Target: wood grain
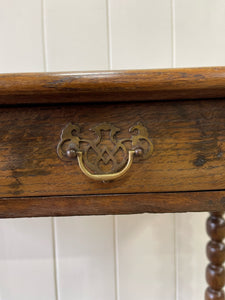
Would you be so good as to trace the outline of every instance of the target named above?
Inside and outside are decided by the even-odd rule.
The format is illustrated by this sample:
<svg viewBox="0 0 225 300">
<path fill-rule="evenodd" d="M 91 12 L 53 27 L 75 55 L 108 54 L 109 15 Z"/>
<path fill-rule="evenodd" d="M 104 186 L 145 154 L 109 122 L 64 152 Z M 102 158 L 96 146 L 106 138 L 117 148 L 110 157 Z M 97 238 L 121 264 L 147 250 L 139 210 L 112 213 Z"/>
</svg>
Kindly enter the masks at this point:
<svg viewBox="0 0 225 300">
<path fill-rule="evenodd" d="M 30 104 L 57 103 L 103 102 L 134 101 L 167 100 L 222 98 L 225 98 L 225 67 L 212 67 L 208 68 L 165 69 L 151 70 L 110 71 L 88 72 L 74 72 L 52 73 L 4 74 L 0 75 L 0 105 Z"/>
<path fill-rule="evenodd" d="M 210 192 L 189 192 L 167 193 L 150 193 L 128 194 L 115 194 L 93 195 L 63 196 L 41 197 L 24 197 L 0 198 L 0 218 L 36 217 L 51 216 L 93 215 L 101 215 L 153 213 L 158 213 L 195 212 L 221 210 L 225 209 L 225 191 L 214 191 Z"/>
<path fill-rule="evenodd" d="M 0 131 L 0 197 L 44 196 L 63 195 L 121 193 L 186 191 L 218 190 L 225 189 L 224 175 L 225 169 L 225 101 L 220 100 L 206 101 L 159 102 L 124 104 L 99 104 L 45 107 L 1 108 Z M 134 161 L 128 173 L 120 180 L 107 183 L 97 182 L 87 178 L 80 170 L 77 161 L 67 162 L 60 160 L 56 151 L 62 129 L 70 122 L 79 123 L 82 137 L 93 140 L 96 136 L 89 129 L 103 122 L 108 122 L 122 129 L 117 138 L 128 138 L 130 135 L 128 129 L 140 120 L 149 132 L 149 136 L 154 146 L 153 156 L 144 161 Z"/>
</svg>

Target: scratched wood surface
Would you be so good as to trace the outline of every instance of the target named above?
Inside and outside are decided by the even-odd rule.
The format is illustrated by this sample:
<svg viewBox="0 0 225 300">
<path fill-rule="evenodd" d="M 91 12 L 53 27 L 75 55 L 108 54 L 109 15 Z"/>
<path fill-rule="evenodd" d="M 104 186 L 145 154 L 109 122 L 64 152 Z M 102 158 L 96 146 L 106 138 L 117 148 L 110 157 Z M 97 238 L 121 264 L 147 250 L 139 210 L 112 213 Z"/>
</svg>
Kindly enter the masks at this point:
<svg viewBox="0 0 225 300">
<path fill-rule="evenodd" d="M 220 190 L 225 188 L 224 178 L 225 164 L 224 152 L 225 144 L 225 101 L 219 100 L 204 100 L 200 101 L 134 103 L 130 105 L 126 104 L 104 104 L 44 107 L 1 108 L 0 133 L 1 138 L 0 153 L 0 197 L 69 195 L 119 193 L 159 192 L 182 191 Z M 80 170 L 76 161 L 72 162 L 61 161 L 57 156 L 56 149 L 60 136 L 61 130 L 71 121 L 80 125 L 83 137 L 88 138 L 95 138 L 94 134 L 89 129 L 103 122 L 109 122 L 121 128 L 121 133 L 117 136 L 122 138 L 131 136 L 128 131 L 131 126 L 140 120 L 148 128 L 150 137 L 154 147 L 153 155 L 146 160 L 134 162 L 131 168 L 125 176 L 119 180 L 108 183 L 95 182 L 84 176 Z"/>
</svg>

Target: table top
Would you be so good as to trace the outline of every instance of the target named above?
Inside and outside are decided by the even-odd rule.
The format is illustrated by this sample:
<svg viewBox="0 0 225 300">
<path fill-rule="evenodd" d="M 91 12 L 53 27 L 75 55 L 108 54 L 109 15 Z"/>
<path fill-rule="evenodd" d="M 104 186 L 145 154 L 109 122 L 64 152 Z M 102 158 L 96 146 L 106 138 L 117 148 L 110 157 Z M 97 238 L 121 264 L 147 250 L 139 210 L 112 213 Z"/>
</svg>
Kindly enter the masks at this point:
<svg viewBox="0 0 225 300">
<path fill-rule="evenodd" d="M 170 100 L 198 99 L 221 98 L 225 98 L 225 67 L 206 67 L 202 68 L 189 68 L 140 70 L 106 71 L 86 72 L 34 73 L 0 74 L 0 105 L 41 104 L 70 103 L 101 102 L 119 102 Z"/>
</svg>

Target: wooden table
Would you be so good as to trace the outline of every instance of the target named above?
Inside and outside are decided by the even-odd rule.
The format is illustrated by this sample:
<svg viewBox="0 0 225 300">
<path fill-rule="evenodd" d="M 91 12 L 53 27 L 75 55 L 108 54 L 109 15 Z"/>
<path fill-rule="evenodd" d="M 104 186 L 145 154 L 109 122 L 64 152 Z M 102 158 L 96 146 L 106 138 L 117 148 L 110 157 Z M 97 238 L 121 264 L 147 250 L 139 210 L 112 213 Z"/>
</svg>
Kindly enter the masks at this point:
<svg viewBox="0 0 225 300">
<path fill-rule="evenodd" d="M 207 231 L 211 239 L 207 246 L 207 254 L 210 261 L 206 273 L 208 287 L 204 299 L 225 299 L 223 288 L 225 280 L 225 271 L 223 265 L 225 258 L 225 246 L 222 241 L 225 236 L 225 222 L 222 216 L 225 206 L 225 68 L 210 68 L 93 72 L 67 73 L 6 74 L 0 75 L 0 218 L 55 216 L 141 213 L 191 212 L 210 211 L 210 216 L 207 221 Z"/>
</svg>

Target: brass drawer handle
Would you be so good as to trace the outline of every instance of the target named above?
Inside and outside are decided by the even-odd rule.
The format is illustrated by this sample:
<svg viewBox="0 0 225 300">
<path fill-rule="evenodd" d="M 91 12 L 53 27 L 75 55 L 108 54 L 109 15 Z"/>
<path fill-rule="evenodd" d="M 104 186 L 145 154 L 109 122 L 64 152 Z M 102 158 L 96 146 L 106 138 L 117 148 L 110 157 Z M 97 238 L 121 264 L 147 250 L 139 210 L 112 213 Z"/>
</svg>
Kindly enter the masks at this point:
<svg viewBox="0 0 225 300">
<path fill-rule="evenodd" d="M 70 161 L 77 158 L 80 169 L 86 176 L 94 180 L 106 182 L 117 179 L 123 176 L 131 167 L 134 157 L 139 160 L 148 158 L 153 153 L 153 144 L 149 139 L 147 130 L 140 122 L 130 128 L 131 137 L 124 139 L 118 139 L 117 135 L 120 131 L 120 129 L 108 123 L 103 123 L 98 125 L 91 130 L 95 132 L 96 137 L 95 140 L 83 138 L 79 126 L 75 124 L 69 123 L 62 132 L 60 141 L 57 148 L 57 153 L 62 160 Z"/>
<path fill-rule="evenodd" d="M 133 160 L 133 156 L 135 152 L 135 151 L 130 150 L 128 153 L 128 159 L 127 163 L 123 169 L 121 171 L 113 173 L 105 174 L 93 174 L 88 171 L 84 165 L 82 156 L 83 156 L 82 152 L 78 151 L 77 153 L 77 157 L 80 168 L 83 173 L 88 177 L 95 180 L 105 182 L 105 181 L 109 181 L 117 179 L 123 176 L 130 168 L 132 164 Z"/>
</svg>

